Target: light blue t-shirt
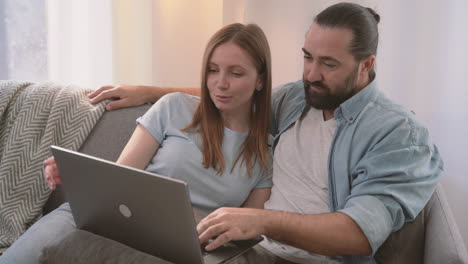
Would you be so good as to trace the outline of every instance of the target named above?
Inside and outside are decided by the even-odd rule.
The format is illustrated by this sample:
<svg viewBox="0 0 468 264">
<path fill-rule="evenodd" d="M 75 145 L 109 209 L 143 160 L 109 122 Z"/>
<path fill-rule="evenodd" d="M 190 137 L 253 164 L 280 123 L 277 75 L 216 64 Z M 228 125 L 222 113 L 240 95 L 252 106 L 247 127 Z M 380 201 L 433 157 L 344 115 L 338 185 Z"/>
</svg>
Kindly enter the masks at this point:
<svg viewBox="0 0 468 264">
<path fill-rule="evenodd" d="M 193 207 L 202 214 L 207 214 L 220 207 L 240 207 L 254 188 L 272 187 L 271 170 L 265 172 L 257 162 L 254 167 L 249 177 L 241 157 L 235 168 L 231 171 L 232 166 L 248 133 L 241 133 L 225 128 L 224 133 L 222 148 L 226 166 L 223 174 L 219 175 L 213 168 L 204 168 L 202 164 L 203 156 L 201 151 L 202 141 L 199 133 L 180 131 L 191 123 L 195 111 L 201 100 L 197 97 L 181 93 L 171 93 L 161 98 L 141 117 L 137 119 L 137 123 L 143 125 L 154 137 L 160 144 L 159 149 L 145 170 L 187 182 Z"/>
</svg>

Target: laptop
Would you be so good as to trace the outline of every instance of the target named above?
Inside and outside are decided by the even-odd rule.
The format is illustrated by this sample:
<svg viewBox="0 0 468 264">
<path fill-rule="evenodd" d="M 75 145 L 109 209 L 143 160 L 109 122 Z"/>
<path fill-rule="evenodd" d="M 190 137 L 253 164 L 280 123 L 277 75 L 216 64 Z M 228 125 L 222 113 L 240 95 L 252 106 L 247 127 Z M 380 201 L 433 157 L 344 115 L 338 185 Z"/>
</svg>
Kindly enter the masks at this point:
<svg viewBox="0 0 468 264">
<path fill-rule="evenodd" d="M 187 263 L 204 264 L 227 263 L 264 239 L 260 237 L 251 240 L 237 241 L 230 242 L 214 251 L 204 252 L 200 245 L 187 185 L 185 182 L 122 165 L 56 146 L 52 146 L 52 151 L 61 175 L 65 195 L 70 205 L 74 219 L 78 228 L 109 238 L 138 250 L 174 263 Z"/>
</svg>

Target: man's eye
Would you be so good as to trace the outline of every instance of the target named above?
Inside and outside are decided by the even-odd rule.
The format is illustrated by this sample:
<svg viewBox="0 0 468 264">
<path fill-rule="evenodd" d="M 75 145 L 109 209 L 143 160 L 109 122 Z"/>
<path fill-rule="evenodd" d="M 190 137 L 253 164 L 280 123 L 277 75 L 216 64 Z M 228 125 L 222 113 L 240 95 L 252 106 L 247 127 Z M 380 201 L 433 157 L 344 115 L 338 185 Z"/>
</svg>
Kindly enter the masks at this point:
<svg viewBox="0 0 468 264">
<path fill-rule="evenodd" d="M 236 72 L 232 72 L 232 75 L 236 76 L 237 77 L 243 76 L 242 75 L 242 73 Z"/>
<path fill-rule="evenodd" d="M 305 60 L 312 60 L 312 57 L 308 55 L 305 55 L 303 56 Z"/>
<path fill-rule="evenodd" d="M 329 68 L 334 68 L 337 66 L 334 64 L 324 63 L 325 66 Z"/>
</svg>

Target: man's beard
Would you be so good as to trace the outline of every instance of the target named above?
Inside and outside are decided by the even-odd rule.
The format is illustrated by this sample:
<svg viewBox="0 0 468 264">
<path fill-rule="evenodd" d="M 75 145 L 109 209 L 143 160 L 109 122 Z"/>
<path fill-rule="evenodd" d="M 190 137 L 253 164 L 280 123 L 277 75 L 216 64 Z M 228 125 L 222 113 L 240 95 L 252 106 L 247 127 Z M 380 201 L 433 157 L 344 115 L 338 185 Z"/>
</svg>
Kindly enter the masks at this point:
<svg viewBox="0 0 468 264">
<path fill-rule="evenodd" d="M 310 82 L 306 80 L 303 75 L 303 80 L 306 98 L 307 103 L 313 107 L 317 109 L 326 109 L 333 110 L 337 108 L 344 102 L 351 97 L 358 91 L 357 86 L 358 68 L 359 68 L 357 64 L 355 68 L 342 83 L 334 90 L 337 91 L 337 94 L 330 94 L 330 87 L 327 86 L 320 81 Z M 321 90 L 320 93 L 315 92 L 310 89 L 311 86 L 317 87 Z"/>
</svg>

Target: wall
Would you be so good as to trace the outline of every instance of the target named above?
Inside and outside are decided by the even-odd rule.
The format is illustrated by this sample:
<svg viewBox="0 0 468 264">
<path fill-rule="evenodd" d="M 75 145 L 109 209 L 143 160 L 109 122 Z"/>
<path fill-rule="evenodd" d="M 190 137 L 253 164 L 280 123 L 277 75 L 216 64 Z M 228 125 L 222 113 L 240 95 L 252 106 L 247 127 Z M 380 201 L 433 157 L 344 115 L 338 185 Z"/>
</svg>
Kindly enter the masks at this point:
<svg viewBox="0 0 468 264">
<path fill-rule="evenodd" d="M 273 87 L 289 82 L 302 79 L 303 62 L 302 60 L 303 54 L 301 50 L 306 32 L 313 19 L 316 14 L 328 6 L 339 1 L 318 1 L 298 0 L 285 2 L 280 0 L 251 0 L 246 2 L 245 13 L 245 23 L 256 23 L 260 25 L 269 39 L 272 55 L 273 71 Z M 372 1 L 360 1 L 366 3 L 368 3 Z"/>
<path fill-rule="evenodd" d="M 154 33 L 152 23 L 153 19 L 152 0 L 140 0 L 136 1 L 126 0 L 114 0 L 112 3 L 112 47 L 113 52 L 112 79 L 114 84 L 148 84 L 154 82 L 153 74 L 153 59 L 152 57 L 154 44 L 152 37 Z"/>
<path fill-rule="evenodd" d="M 189 1 L 181 0 L 158 0 L 153 2 L 153 44 L 153 73 L 154 83 L 160 86 L 173 87 L 200 87 L 201 66 L 203 53 L 206 44 L 211 36 L 222 26 L 223 20 L 223 8 L 222 1 L 202 0 Z"/>
<path fill-rule="evenodd" d="M 125 0 L 117 0 L 112 2 L 112 23 L 113 69 L 112 78 L 114 84 L 126 84 L 155 85 L 170 87 L 199 87 L 202 57 L 205 45 L 213 33 L 223 25 L 223 1 L 199 0 L 192 1 L 176 0 L 143 0 L 139 1 Z"/>
</svg>

